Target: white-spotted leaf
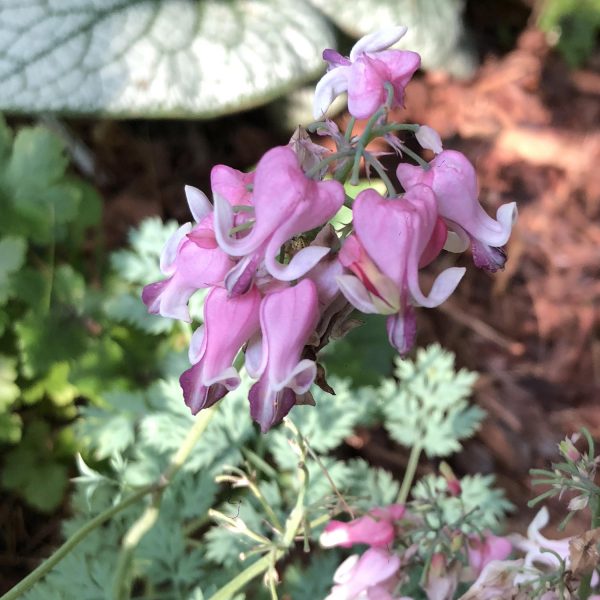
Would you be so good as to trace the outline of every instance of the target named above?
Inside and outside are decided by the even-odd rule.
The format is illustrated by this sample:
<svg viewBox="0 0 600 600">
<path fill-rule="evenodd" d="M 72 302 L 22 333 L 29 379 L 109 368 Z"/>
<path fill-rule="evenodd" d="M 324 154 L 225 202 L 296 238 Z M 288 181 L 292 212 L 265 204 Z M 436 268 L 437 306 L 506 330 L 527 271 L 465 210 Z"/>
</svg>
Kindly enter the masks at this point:
<svg viewBox="0 0 600 600">
<path fill-rule="evenodd" d="M 0 109 L 12 112 L 53 111 L 70 114 L 103 114 L 120 117 L 210 117 L 255 106 L 278 96 L 322 70 L 321 50 L 334 44 L 327 20 L 308 3 L 280 0 L 2 0 L 0 12 Z"/>
</svg>

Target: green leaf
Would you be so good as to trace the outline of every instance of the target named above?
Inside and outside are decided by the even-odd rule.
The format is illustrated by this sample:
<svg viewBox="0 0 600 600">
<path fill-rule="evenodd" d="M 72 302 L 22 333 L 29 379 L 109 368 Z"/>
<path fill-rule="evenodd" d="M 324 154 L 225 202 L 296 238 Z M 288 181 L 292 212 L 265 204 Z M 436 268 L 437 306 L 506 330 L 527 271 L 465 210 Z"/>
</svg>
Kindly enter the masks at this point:
<svg viewBox="0 0 600 600">
<path fill-rule="evenodd" d="M 21 418 L 18 414 L 4 413 L 0 413 L 0 443 L 17 444 L 21 440 L 22 430 L 22 422 Z"/>
<path fill-rule="evenodd" d="M 20 390 L 18 386 L 15 382 L 17 378 L 17 361 L 11 358 L 1 355 L 0 356 L 0 413 L 5 412 L 18 398 L 20 394 Z"/>
<path fill-rule="evenodd" d="M 329 549 L 325 552 L 319 551 L 313 548 L 310 555 L 308 566 L 303 566 L 299 561 L 287 567 L 283 580 L 284 593 L 281 597 L 288 597 L 294 600 L 314 600 L 318 598 L 325 598 L 333 585 L 333 575 L 343 560 L 338 552 Z"/>
<path fill-rule="evenodd" d="M 339 28 L 352 37 L 358 38 L 382 28 L 385 24 L 403 25 L 408 27 L 408 32 L 394 48 L 418 52 L 422 58 L 422 65 L 426 68 L 448 68 L 450 58 L 460 58 L 463 64 L 455 67 L 462 74 L 466 74 L 474 68 L 474 59 L 472 51 L 467 54 L 460 47 L 464 32 L 462 22 L 463 0 L 436 0 L 436 2 L 416 2 L 412 0 L 356 0 L 349 2 L 342 0 L 310 0 L 310 2 L 332 19 Z"/>
<path fill-rule="evenodd" d="M 0 306 L 4 304 L 12 294 L 14 290 L 14 286 L 11 280 L 11 276 L 21 268 L 25 260 L 27 249 L 27 243 L 22 237 L 8 236 L 0 239 Z"/>
<path fill-rule="evenodd" d="M 470 395 L 477 375 L 462 368 L 458 373 L 454 369 L 454 355 L 441 349 L 439 345 L 435 344 L 425 349 L 419 349 L 416 361 L 398 359 L 396 363 L 396 375 L 399 381 L 386 380 L 374 394 L 382 403 L 385 416 L 384 425 L 394 439 L 405 446 L 421 445 L 429 457 L 446 456 L 461 449 L 460 441 L 473 435 L 485 416 L 484 410 L 476 406 L 469 406 L 467 399 Z"/>
<path fill-rule="evenodd" d="M 1 477 L 2 484 L 5 488 L 20 493 L 31 506 L 43 512 L 51 512 L 57 508 L 64 496 L 68 482 L 68 471 L 65 465 L 53 460 L 52 454 L 48 452 L 47 446 L 51 442 L 49 428 L 46 423 L 38 421 L 29 425 L 21 442 L 17 447 L 7 453 L 5 462 Z"/>
<path fill-rule="evenodd" d="M 56 362 L 73 360 L 83 353 L 86 347 L 88 335 L 81 320 L 77 316 L 72 308 L 59 305 L 53 308 L 51 313 L 42 318 L 38 313 L 31 311 L 21 320 L 14 325 L 18 337 L 17 341 L 23 366 L 23 372 L 25 376 L 30 377 L 44 373 Z"/>
<path fill-rule="evenodd" d="M 70 368 L 68 362 L 57 362 L 51 366 L 49 371 L 46 376 L 38 380 L 30 387 L 23 392 L 23 399 L 26 404 L 32 404 L 41 400 L 47 396 L 57 407 L 64 407 L 72 404 L 74 400 L 78 395 L 78 389 L 69 382 Z"/>
<path fill-rule="evenodd" d="M 16 136 L 11 156 L 8 162 L 5 175 L 6 181 L 14 191 L 23 190 L 30 192 L 41 191 L 60 180 L 64 173 L 68 163 L 61 140 L 54 134 L 42 126 L 21 129 Z M 6 16 L 15 9 L 3 8 L 0 17 Z M 6 61 L 7 54 L 3 54 L 1 61 Z"/>
<path fill-rule="evenodd" d="M 365 461 L 361 459 L 352 459 L 348 464 L 350 471 L 350 478 L 348 486 L 343 490 L 351 501 L 351 506 L 367 511 L 376 506 L 385 506 L 394 503 L 398 496 L 400 485 L 389 472 L 382 469 L 372 467 Z"/>
<path fill-rule="evenodd" d="M 322 70 L 321 51 L 333 43 L 332 31 L 320 14 L 304 2 L 289 3 L 285 0 L 241 0 L 189 2 L 178 0 L 116 0 L 100 3 L 83 0 L 70 0 L 68 7 L 42 0 L 30 0 L 24 8 L 19 3 L 0 8 L 0 71 L 4 79 L 0 91 L 0 108 L 12 112 L 38 112 L 47 110 L 72 114 L 100 113 L 123 117 L 210 117 L 251 107 L 275 98 Z"/>
</svg>

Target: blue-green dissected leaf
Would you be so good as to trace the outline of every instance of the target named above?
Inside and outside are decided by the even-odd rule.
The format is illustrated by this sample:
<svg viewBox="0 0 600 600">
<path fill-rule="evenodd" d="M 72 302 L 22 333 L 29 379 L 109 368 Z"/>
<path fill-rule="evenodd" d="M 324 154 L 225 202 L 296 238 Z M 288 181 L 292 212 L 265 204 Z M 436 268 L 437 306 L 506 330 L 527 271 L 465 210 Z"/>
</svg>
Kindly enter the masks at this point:
<svg viewBox="0 0 600 600">
<path fill-rule="evenodd" d="M 19 270 L 23 264 L 25 259 L 27 248 L 27 243 L 22 237 L 8 236 L 0 239 L 0 306 L 4 304 L 12 293 L 14 288 L 10 277 Z"/>
<path fill-rule="evenodd" d="M 95 457 L 100 460 L 111 456 L 116 453 L 121 453 L 135 441 L 135 425 L 147 411 L 147 404 L 141 392 L 113 392 L 104 394 L 105 404 L 102 408 L 91 406 L 81 408 L 82 418 L 78 425 L 78 433 L 94 451 Z"/>
<path fill-rule="evenodd" d="M 308 567 L 301 566 L 299 562 L 291 565 L 287 568 L 282 579 L 285 593 L 281 595 L 295 600 L 312 600 L 325 598 L 333 585 L 333 575 L 336 570 L 343 560 L 338 552 L 333 549 L 329 549 L 325 551 L 319 551 L 313 548 L 310 555 Z"/>
<path fill-rule="evenodd" d="M 7 0 L 0 9 L 0 72 L 3 82 L 0 91 L 0 109 L 19 112 L 57 111 L 75 114 L 103 113 L 115 116 L 174 117 L 188 116 L 209 117 L 254 106 L 276 97 L 317 73 L 322 67 L 320 55 L 323 48 L 331 47 L 333 39 L 329 25 L 319 12 L 306 3 L 283 0 L 204 0 L 197 2 L 182 0 L 72 0 L 66 5 L 60 0 L 29 0 L 24 6 L 20 0 Z"/>
<path fill-rule="evenodd" d="M 163 333 L 167 333 L 173 329 L 175 321 L 157 315 L 149 314 L 140 297 L 129 293 L 122 293 L 109 298 L 106 304 L 105 308 L 107 316 L 115 321 L 130 324 L 145 332 L 156 335 Z"/>
<path fill-rule="evenodd" d="M 382 403 L 385 416 L 384 425 L 394 439 L 405 446 L 421 445 L 428 456 L 446 456 L 461 449 L 460 440 L 470 437 L 477 429 L 486 413 L 478 406 L 469 406 L 467 399 L 470 395 L 477 375 L 462 369 L 456 373 L 454 369 L 454 355 L 441 349 L 440 345 L 436 344 L 418 351 L 416 361 L 398 359 L 396 363 L 396 375 L 399 381 L 385 380 L 377 391 L 373 390 L 374 399 L 379 397 Z"/>
<path fill-rule="evenodd" d="M 460 497 L 451 496 L 446 493 L 447 483 L 443 477 L 428 475 L 417 482 L 412 489 L 413 498 L 417 500 L 433 500 L 438 505 L 441 512 L 428 510 L 428 518 L 433 527 L 440 527 L 440 515 L 444 524 L 454 523 L 462 516 L 466 514 L 470 516 L 461 525 L 461 529 L 467 534 L 480 532 L 486 529 L 496 530 L 506 513 L 514 508 L 506 498 L 503 490 L 493 488 L 494 479 L 492 475 L 478 475 L 466 476 L 461 479 L 461 493 Z"/>
<path fill-rule="evenodd" d="M 398 0 L 354 0 L 350 2 L 343 0 L 309 0 L 335 22 L 344 31 L 351 36 L 357 38 L 387 26 L 396 25 L 408 26 L 408 32 L 394 48 L 416 51 L 421 55 L 423 66 L 427 68 L 447 67 L 450 60 L 458 54 L 461 60 L 455 67 L 459 74 L 467 74 L 475 66 L 473 54 L 465 54 L 460 48 L 463 34 L 462 15 L 465 0 L 442 0 L 430 1 Z"/>
</svg>

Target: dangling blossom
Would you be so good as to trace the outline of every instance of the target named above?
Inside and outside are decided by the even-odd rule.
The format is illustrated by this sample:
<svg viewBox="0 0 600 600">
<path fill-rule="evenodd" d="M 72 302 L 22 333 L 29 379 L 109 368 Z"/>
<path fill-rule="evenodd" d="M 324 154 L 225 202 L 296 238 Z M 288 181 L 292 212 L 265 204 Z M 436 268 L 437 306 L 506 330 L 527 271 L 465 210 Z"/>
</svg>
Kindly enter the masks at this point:
<svg viewBox="0 0 600 600">
<path fill-rule="evenodd" d="M 398 581 L 396 576 L 401 566 L 401 561 L 399 557 L 381 548 L 371 548 L 361 555 L 352 555 L 339 566 L 333 577 L 334 585 L 330 593 L 325 600 L 394 600 L 394 598 L 402 599 L 393 595 L 393 591 L 397 585 Z"/>
<path fill-rule="evenodd" d="M 185 401 L 194 415 L 200 410 L 209 407 L 240 384 L 240 377 L 232 364 L 240 349 L 259 329 L 259 309 L 261 301 L 261 295 L 255 287 L 243 295 L 229 298 L 226 289 L 214 287 L 208 295 L 204 304 L 204 325 L 197 329 L 192 338 L 189 354 L 190 362 L 194 365 L 181 375 L 180 381 Z"/>
<path fill-rule="evenodd" d="M 235 265 L 234 261 L 218 247 L 214 231 L 212 206 L 206 196 L 199 190 L 187 185 L 185 191 L 190 210 L 196 222 L 194 226 L 190 223 L 183 224 L 171 237 L 166 244 L 161 255 L 160 264 L 161 271 L 168 276 L 165 280 L 146 285 L 142 293 L 142 299 L 150 313 L 188 322 L 191 321 L 187 305 L 190 298 L 197 290 L 215 285 L 222 285 L 226 275 Z"/>
<path fill-rule="evenodd" d="M 260 379 L 251 387 L 249 394 L 251 417 L 260 424 L 261 430 L 265 432 L 280 421 L 309 389 L 315 379 L 317 371 L 315 361 L 301 358 L 302 352 L 319 319 L 317 292 L 315 284 L 310 279 L 305 279 L 296 285 L 266 295 L 260 306 L 260 320 L 261 336 L 251 340 L 246 352 L 246 368 L 251 377 Z"/>
<path fill-rule="evenodd" d="M 508 558 L 512 550 L 512 544 L 507 538 L 496 536 L 489 532 L 485 532 L 483 536 L 475 535 L 469 536 L 467 549 L 468 553 L 468 563 L 477 578 L 487 564 L 495 560 L 502 561 Z"/>
<path fill-rule="evenodd" d="M 462 252 L 471 244 L 474 261 L 477 266 L 493 272 L 504 267 L 506 256 L 503 247 L 508 241 L 517 213 L 516 202 L 506 203 L 498 209 L 496 221 L 486 214 L 478 200 L 477 179 L 473 165 L 461 152 L 446 150 L 438 154 L 430 163 L 430 168 L 426 170 L 419 166 L 402 163 L 397 166 L 397 177 L 406 191 L 421 183 L 430 186 L 434 191 L 440 215 L 458 236 L 461 242 L 448 250 Z"/>
<path fill-rule="evenodd" d="M 439 253 L 445 241 L 445 228 L 439 228 L 435 197 L 431 189 L 423 184 L 411 188 L 402 199 L 384 199 L 374 189 L 365 190 L 358 195 L 353 207 L 355 234 L 347 238 L 339 255 L 340 262 L 354 274 L 337 277 L 341 290 L 349 301 L 362 312 L 388 315 L 387 326 L 389 341 L 402 354 L 407 353 L 413 345 L 416 331 L 416 320 L 412 304 L 431 308 L 439 305 L 451 295 L 465 272 L 464 268 L 452 267 L 445 270 L 435 280 L 429 295 L 425 295 L 420 288 L 418 270 Z"/>
<path fill-rule="evenodd" d="M 306 177 L 293 150 L 288 147 L 276 147 L 265 154 L 258 163 L 255 174 L 252 201 L 254 208 L 254 224 L 246 236 L 233 238 L 229 234 L 234 225 L 234 215 L 230 203 L 218 194 L 214 194 L 215 212 L 215 233 L 220 248 L 226 253 L 235 257 L 245 257 L 256 262 L 264 257 L 265 268 L 271 276 L 282 281 L 291 281 L 299 278 L 312 268 L 329 252 L 329 248 L 311 246 L 298 251 L 286 266 L 276 260 L 282 246 L 294 236 L 318 227 L 334 216 L 344 202 L 345 196 L 343 186 L 337 181 L 315 181 Z"/>
<path fill-rule="evenodd" d="M 348 548 L 355 544 L 367 544 L 374 548 L 390 546 L 396 536 L 395 523 L 405 516 L 405 506 L 401 504 L 394 504 L 384 507 L 376 507 L 363 516 L 346 523 L 336 520 L 332 520 L 328 523 L 320 537 L 320 544 L 324 547 L 333 547 L 337 546 Z"/>
<path fill-rule="evenodd" d="M 403 106 L 404 89 L 420 65 L 420 56 L 414 52 L 387 49 L 404 36 L 407 30 L 403 25 L 384 29 L 365 36 L 354 45 L 347 59 L 334 50 L 328 49 L 323 52 L 323 57 L 329 66 L 329 70 L 316 85 L 313 109 L 315 119 L 320 119 L 337 96 L 344 92 L 348 92 L 348 110 L 353 117 L 361 119 L 369 118 L 385 103 L 387 95 L 385 84 L 390 83 L 394 92 L 392 107 Z"/>
</svg>

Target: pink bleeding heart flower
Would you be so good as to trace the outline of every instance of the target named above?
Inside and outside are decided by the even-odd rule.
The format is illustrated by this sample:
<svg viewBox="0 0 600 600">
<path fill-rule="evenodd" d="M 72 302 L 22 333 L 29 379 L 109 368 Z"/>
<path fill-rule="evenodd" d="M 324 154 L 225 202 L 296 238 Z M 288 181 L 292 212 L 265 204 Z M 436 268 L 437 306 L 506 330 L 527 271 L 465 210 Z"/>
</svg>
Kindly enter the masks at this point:
<svg viewBox="0 0 600 600">
<path fill-rule="evenodd" d="M 193 366 L 181 375 L 180 382 L 186 403 L 194 415 L 200 410 L 210 406 L 220 399 L 228 392 L 238 387 L 240 378 L 232 363 L 240 349 L 259 329 L 259 312 L 261 300 L 261 293 L 255 287 L 243 295 L 229 298 L 224 288 L 213 288 L 206 298 L 204 306 L 204 324 L 193 335 L 189 353 Z"/>
<path fill-rule="evenodd" d="M 214 193 L 225 199 L 233 206 L 251 206 L 252 191 L 255 176 L 255 172 L 245 173 L 224 165 L 215 165 L 211 171 L 211 188 Z"/>
<path fill-rule="evenodd" d="M 352 116 L 360 119 L 369 118 L 385 103 L 387 95 L 385 83 L 391 84 L 394 91 L 392 107 L 403 105 L 404 89 L 420 65 L 420 56 L 415 52 L 395 50 L 386 50 L 400 39 L 407 31 L 406 27 L 398 26 L 381 30 L 363 37 L 353 47 L 348 58 L 342 56 L 334 50 L 328 49 L 323 52 L 323 58 L 329 63 L 329 70 L 316 85 L 313 111 L 315 119 L 320 119 L 335 98 L 343 92 L 348 92 L 348 110 Z"/>
<path fill-rule="evenodd" d="M 404 505 L 397 504 L 386 507 L 378 507 L 371 510 L 368 514 L 346 523 L 332 519 L 327 525 L 320 537 L 320 542 L 323 547 L 332 547 L 337 546 L 348 548 L 355 544 L 368 544 L 372 547 L 385 547 L 392 543 L 396 535 L 394 523 L 403 518 L 405 511 Z"/>
<path fill-rule="evenodd" d="M 317 264 L 319 260 L 329 252 L 329 248 L 310 246 L 297 252 L 285 267 L 277 259 L 281 246 L 297 234 L 316 228 L 332 218 L 342 205 L 345 197 L 343 186 L 337 181 L 314 181 L 306 177 L 299 164 L 298 157 L 290 147 L 276 147 L 265 154 L 258 163 L 254 180 L 253 201 L 255 213 L 255 223 L 249 233 L 243 237 L 235 239 L 230 237 L 230 231 L 234 225 L 234 215 L 228 202 L 215 193 L 215 232 L 218 243 L 222 250 L 232 256 L 248 257 L 258 252 L 264 257 L 265 266 L 270 275 L 282 281 L 291 281 L 299 278 Z"/>
<path fill-rule="evenodd" d="M 437 201 L 439 214 L 458 235 L 463 242 L 456 247 L 446 249 L 462 252 L 471 244 L 475 265 L 493 272 L 504 267 L 506 256 L 502 247 L 507 243 L 517 216 L 516 202 L 505 204 L 498 209 L 496 220 L 487 215 L 478 200 L 477 179 L 474 167 L 462 153 L 451 150 L 446 150 L 439 153 L 430 163 L 429 170 L 402 162 L 397 168 L 397 177 L 406 191 L 415 185 L 424 184 L 433 188 Z"/>
<path fill-rule="evenodd" d="M 227 273 L 236 264 L 217 245 L 214 231 L 212 206 L 207 197 L 200 190 L 186 185 L 185 190 L 190 210 L 196 222 L 194 226 L 190 223 L 183 225 L 173 234 L 164 247 L 160 261 L 161 271 L 169 278 L 145 286 L 142 293 L 142 299 L 150 313 L 190 322 L 190 317 L 187 304 L 191 296 L 199 289 L 222 284 Z"/>
<path fill-rule="evenodd" d="M 465 272 L 464 268 L 451 267 L 442 272 L 435 280 L 429 295 L 425 295 L 420 288 L 418 270 L 424 258 L 428 260 L 439 252 L 445 240 L 445 231 L 439 227 L 435 196 L 430 188 L 422 184 L 410 189 L 402 199 L 384 199 L 374 189 L 365 190 L 358 195 L 353 207 L 355 234 L 347 239 L 339 255 L 340 262 L 354 274 L 337 277 L 341 291 L 354 306 L 363 312 L 388 315 L 387 327 L 390 343 L 402 354 L 408 352 L 413 344 L 416 331 L 416 322 L 412 303 L 431 308 L 437 306 L 446 300 L 455 289 Z"/>
<path fill-rule="evenodd" d="M 393 592 L 398 582 L 397 574 L 401 565 L 400 557 L 380 548 L 371 548 L 361 555 L 352 555 L 339 566 L 333 577 L 334 585 L 330 593 L 325 600 L 394 600 Z"/>
<path fill-rule="evenodd" d="M 246 367 L 250 376 L 260 379 L 250 390 L 249 397 L 252 418 L 259 423 L 263 432 L 280 422 L 296 403 L 298 395 L 302 395 L 308 391 L 316 376 L 316 365 L 314 361 L 301 358 L 302 352 L 317 324 L 319 316 L 316 286 L 310 279 L 304 279 L 295 286 L 271 293 L 264 298 L 260 307 L 260 324 L 262 336 L 252 340 L 246 351 Z"/>
<path fill-rule="evenodd" d="M 483 536 L 473 535 L 469 536 L 468 541 L 468 559 L 469 565 L 473 570 L 477 578 L 486 566 L 491 562 L 496 560 L 501 561 L 505 560 L 510 554 L 512 550 L 512 544 L 507 538 L 496 536 L 487 531 Z"/>
</svg>

